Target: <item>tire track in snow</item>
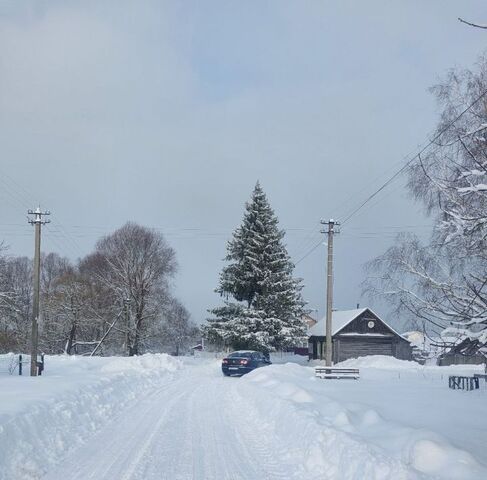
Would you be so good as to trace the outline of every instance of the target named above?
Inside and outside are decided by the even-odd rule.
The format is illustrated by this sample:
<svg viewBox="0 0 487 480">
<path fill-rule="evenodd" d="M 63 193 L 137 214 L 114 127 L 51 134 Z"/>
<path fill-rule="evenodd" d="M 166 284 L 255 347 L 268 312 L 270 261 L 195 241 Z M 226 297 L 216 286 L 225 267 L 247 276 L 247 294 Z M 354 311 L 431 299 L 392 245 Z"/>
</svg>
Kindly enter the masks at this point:
<svg viewBox="0 0 487 480">
<path fill-rule="evenodd" d="M 254 406 L 255 399 L 242 391 L 242 384 L 237 383 L 230 392 L 228 404 L 232 407 L 224 412 L 226 417 L 233 419 L 234 423 L 233 427 L 242 444 L 251 445 L 254 461 L 266 466 L 266 473 L 262 478 L 277 480 L 287 480 L 291 478 L 306 478 L 307 473 L 301 466 L 301 459 L 293 455 L 293 451 L 289 452 L 289 441 L 286 450 L 282 448 L 280 439 L 276 438 L 276 432 L 270 428 Z M 238 411 L 246 411 L 245 416 L 238 415 Z M 284 416 L 282 421 L 289 421 Z"/>
<path fill-rule="evenodd" d="M 155 435 L 157 428 L 161 427 L 169 410 L 164 411 L 156 423 L 153 418 L 154 404 L 162 398 L 173 395 L 172 402 L 177 402 L 177 382 L 172 382 L 162 386 L 130 408 L 125 410 L 112 422 L 88 440 L 85 445 L 74 451 L 55 469 L 46 475 L 45 480 L 61 480 L 112 479 L 131 478 L 126 476 L 143 457 L 143 447 L 147 448 L 146 438 Z M 170 401 L 164 406 L 169 407 Z"/>
<path fill-rule="evenodd" d="M 283 467 L 261 432 L 260 425 L 252 422 L 256 419 L 248 410 L 251 405 L 235 393 L 240 380 L 222 378 L 219 369 L 207 366 L 189 367 L 169 382 L 156 388 L 153 393 L 120 414 L 116 421 L 112 422 L 88 440 L 84 446 L 74 451 L 55 469 L 48 474 L 44 480 L 163 480 L 281 480 L 290 478 L 289 469 Z"/>
<path fill-rule="evenodd" d="M 204 441 L 202 434 L 206 432 L 205 450 L 206 454 L 204 459 L 206 472 L 213 476 L 196 478 L 222 479 L 221 478 L 236 480 L 267 478 L 256 464 L 255 459 L 249 454 L 247 445 L 239 441 L 240 439 L 234 435 L 231 428 L 232 422 L 225 417 L 224 413 L 228 407 L 228 381 L 226 385 L 224 379 L 219 376 L 213 379 L 209 385 L 202 386 L 201 390 L 206 390 L 203 402 L 204 414 L 196 416 L 198 420 L 200 441 Z M 197 403 L 193 402 L 193 411 L 202 406 Z M 202 391 L 199 396 L 204 395 Z"/>
</svg>

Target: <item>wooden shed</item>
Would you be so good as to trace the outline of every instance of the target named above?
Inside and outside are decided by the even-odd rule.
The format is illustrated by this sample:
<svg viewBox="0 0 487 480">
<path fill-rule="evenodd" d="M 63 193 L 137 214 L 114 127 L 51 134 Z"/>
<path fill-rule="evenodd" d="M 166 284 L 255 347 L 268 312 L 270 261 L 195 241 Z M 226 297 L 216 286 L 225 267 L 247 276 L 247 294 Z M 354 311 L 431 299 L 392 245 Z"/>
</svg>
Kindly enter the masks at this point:
<svg viewBox="0 0 487 480">
<path fill-rule="evenodd" d="M 487 364 L 487 344 L 479 342 L 479 340 L 465 339 L 452 347 L 446 352 L 439 356 L 438 361 L 438 366 L 461 365 L 470 365 Z"/>
<path fill-rule="evenodd" d="M 377 315 L 368 308 L 363 308 L 354 310 L 340 311 L 333 311 L 332 319 L 333 364 L 352 358 L 370 355 L 386 355 L 395 357 L 399 359 L 412 360 L 412 348 L 410 342 L 402 336 Z M 326 318 L 322 318 L 317 324 L 310 328 L 308 343 L 310 359 L 325 359 L 325 326 Z"/>
</svg>

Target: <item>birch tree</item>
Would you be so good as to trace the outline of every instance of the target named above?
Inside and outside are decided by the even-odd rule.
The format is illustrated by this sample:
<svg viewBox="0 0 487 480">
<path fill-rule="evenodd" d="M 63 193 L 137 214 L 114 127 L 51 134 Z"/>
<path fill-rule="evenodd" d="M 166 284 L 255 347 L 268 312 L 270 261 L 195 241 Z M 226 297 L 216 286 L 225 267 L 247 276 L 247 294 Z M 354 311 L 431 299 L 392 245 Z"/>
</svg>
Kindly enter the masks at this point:
<svg viewBox="0 0 487 480">
<path fill-rule="evenodd" d="M 430 89 L 437 98 L 442 111 L 437 129 L 440 134 L 437 143 L 410 168 L 408 188 L 413 197 L 424 204 L 426 212 L 432 217 L 434 226 L 430 242 L 424 246 L 414 235 L 400 234 L 395 245 L 368 265 L 369 277 L 365 286 L 368 293 L 385 295 L 399 311 L 407 311 L 427 321 L 433 328 L 461 341 L 466 339 L 481 344 L 487 343 L 487 113 L 487 57 L 482 56 L 473 70 L 451 70 L 444 81 Z"/>
</svg>

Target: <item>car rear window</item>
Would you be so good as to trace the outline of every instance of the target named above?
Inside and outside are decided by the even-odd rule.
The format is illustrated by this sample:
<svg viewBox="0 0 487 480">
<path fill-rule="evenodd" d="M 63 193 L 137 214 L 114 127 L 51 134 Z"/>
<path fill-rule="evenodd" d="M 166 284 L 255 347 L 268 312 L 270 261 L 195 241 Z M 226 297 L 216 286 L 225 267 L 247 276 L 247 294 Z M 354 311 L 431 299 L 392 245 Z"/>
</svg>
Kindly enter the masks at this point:
<svg viewBox="0 0 487 480">
<path fill-rule="evenodd" d="M 238 357 L 251 358 L 252 354 L 251 352 L 234 352 L 227 356 L 230 358 L 234 357 Z"/>
</svg>

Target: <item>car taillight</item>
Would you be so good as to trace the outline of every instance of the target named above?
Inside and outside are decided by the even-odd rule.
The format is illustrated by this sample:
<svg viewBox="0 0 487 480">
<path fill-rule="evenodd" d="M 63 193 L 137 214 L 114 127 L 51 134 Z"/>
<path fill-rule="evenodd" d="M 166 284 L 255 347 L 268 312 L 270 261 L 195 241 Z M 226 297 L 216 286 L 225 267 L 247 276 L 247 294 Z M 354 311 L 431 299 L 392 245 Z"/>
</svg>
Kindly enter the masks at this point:
<svg viewBox="0 0 487 480">
<path fill-rule="evenodd" d="M 249 360 L 243 359 L 244 360 L 240 360 L 240 364 L 245 365 L 249 363 Z"/>
<path fill-rule="evenodd" d="M 228 362 L 228 360 L 227 359 L 223 359 L 222 362 L 223 364 L 227 364 Z"/>
</svg>

